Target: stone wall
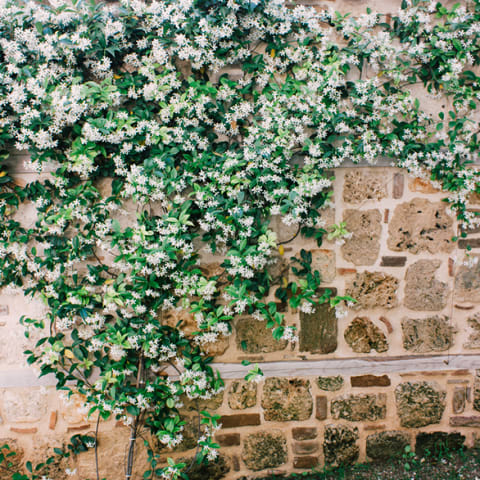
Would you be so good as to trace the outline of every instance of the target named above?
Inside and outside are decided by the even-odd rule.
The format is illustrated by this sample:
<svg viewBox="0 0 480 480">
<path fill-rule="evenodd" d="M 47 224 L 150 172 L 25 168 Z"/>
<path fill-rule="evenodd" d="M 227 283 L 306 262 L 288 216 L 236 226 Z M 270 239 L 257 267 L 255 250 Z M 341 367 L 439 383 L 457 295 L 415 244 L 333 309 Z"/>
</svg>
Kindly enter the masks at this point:
<svg viewBox="0 0 480 480">
<path fill-rule="evenodd" d="M 216 362 L 226 381 L 225 390 L 216 399 L 202 405 L 221 414 L 222 429 L 217 436 L 224 462 L 198 478 L 216 478 L 227 471 L 228 480 L 261 476 L 269 472 L 294 472 L 324 464 L 383 458 L 401 454 L 408 443 L 420 450 L 442 433 L 449 441 L 474 446 L 480 433 L 480 359 L 480 294 L 479 233 L 475 231 L 466 239 L 454 244 L 451 239 L 459 228 L 441 200 L 443 195 L 423 180 L 408 177 L 403 171 L 389 167 L 339 168 L 335 173 L 333 206 L 324 212 L 327 223 L 345 221 L 353 236 L 342 245 L 327 241 L 320 248 L 308 240 L 298 239 L 288 244 L 271 269 L 280 283 L 286 274 L 285 264 L 303 248 L 312 253 L 314 265 L 322 273 L 325 287 L 359 300 L 344 318 L 336 318 L 335 311 L 324 305 L 309 315 L 281 305 L 288 325 L 297 326 L 299 341 L 294 345 L 275 341 L 263 323 L 245 316 L 235 320 L 233 334 L 215 346 Z M 41 306 L 20 296 L 4 295 L 0 297 L 0 416 L 0 437 L 19 447 L 28 458 L 41 458 L 48 446 L 56 446 L 76 433 L 93 433 L 96 419 L 87 418 L 78 397 L 66 402 L 57 396 L 50 378 L 38 379 L 21 354 L 36 338 L 25 339 L 17 318 L 23 314 L 38 314 Z M 120 471 L 129 431 L 113 422 L 101 422 L 99 444 L 101 474 L 112 479 Z M 187 424 L 184 443 L 168 454 L 180 458 L 192 458 L 196 425 L 194 412 L 188 404 L 184 406 L 192 420 Z M 92 478 L 94 461 L 90 452 L 75 459 L 78 479 Z M 242 360 L 259 363 L 266 376 L 259 384 L 242 381 L 249 368 L 241 365 Z M 281 240 L 292 237 L 290 230 L 278 220 L 275 227 Z M 18 162 L 16 178 L 27 182 L 33 177 Z M 204 256 L 204 269 L 216 269 L 212 259 Z M 190 318 L 183 313 L 184 327 L 188 335 Z M 139 466 L 144 461 L 145 453 L 139 450 Z M 470 256 L 466 257 L 468 243 L 473 246 Z"/>
</svg>

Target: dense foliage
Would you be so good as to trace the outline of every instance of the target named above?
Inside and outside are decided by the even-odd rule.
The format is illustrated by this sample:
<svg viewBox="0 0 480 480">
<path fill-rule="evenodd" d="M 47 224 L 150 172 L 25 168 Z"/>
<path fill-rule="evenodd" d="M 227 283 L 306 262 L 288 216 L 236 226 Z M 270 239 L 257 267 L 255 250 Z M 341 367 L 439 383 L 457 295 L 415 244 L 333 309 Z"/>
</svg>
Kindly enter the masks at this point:
<svg viewBox="0 0 480 480">
<path fill-rule="evenodd" d="M 164 445 L 172 448 L 181 442 L 183 423 L 179 412 L 183 399 L 207 399 L 223 387 L 221 380 L 210 366 L 209 345 L 231 332 L 230 321 L 239 314 L 267 320 L 276 338 L 295 340 L 295 333 L 277 310 L 274 296 L 307 313 L 328 300 L 341 316 L 347 299 L 319 290 L 321 279 L 306 251 L 292 262 L 293 282 L 271 273 L 284 252 L 271 223 L 274 218 L 321 243 L 324 235 L 339 239 L 348 234 L 342 225 L 326 225 L 321 213 L 330 205 L 332 170 L 346 162 L 374 164 L 382 156 L 443 188 L 459 219 L 470 221 L 473 214 L 467 210 L 468 195 L 479 190 L 477 173 L 469 165 L 478 152 L 480 80 L 475 71 L 480 61 L 480 1 L 448 9 L 439 2 L 407 1 L 391 20 L 370 11 L 357 18 L 304 7 L 286 8 L 280 0 L 199 0 L 125 1 L 111 6 L 51 1 L 51 6 L 3 0 L 0 6 L 0 141 L 5 152 L 0 163 L 0 286 L 19 288 L 47 305 L 45 318 L 22 318 L 25 326 L 43 328 L 42 338 L 28 356 L 45 373 L 55 373 L 59 388 L 84 394 L 90 411 L 122 419 L 132 428 L 128 470 L 138 432 L 145 427 Z M 29 152 L 33 166 L 50 172 L 23 187 L 10 174 L 9 153 L 15 148 Z M 212 459 L 217 455 L 212 438 L 218 419 L 203 411 L 199 437 L 200 455 Z M 192 338 L 166 318 L 181 308 L 193 313 L 199 331 Z M 150 451 L 151 468 L 144 478 L 176 478 L 182 465 L 159 465 L 153 445 Z M 430 115 L 410 91 L 414 84 L 446 108 Z M 200 265 L 208 261 L 221 265 L 214 273 Z M 25 222 L 33 207 L 37 221 Z"/>
</svg>

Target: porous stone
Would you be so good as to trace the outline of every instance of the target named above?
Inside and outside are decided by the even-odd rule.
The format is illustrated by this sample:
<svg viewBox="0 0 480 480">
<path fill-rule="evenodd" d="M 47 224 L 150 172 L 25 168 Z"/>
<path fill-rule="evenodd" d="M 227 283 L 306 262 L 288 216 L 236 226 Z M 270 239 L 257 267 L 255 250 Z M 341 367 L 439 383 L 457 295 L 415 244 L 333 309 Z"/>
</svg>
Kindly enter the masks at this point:
<svg viewBox="0 0 480 480">
<path fill-rule="evenodd" d="M 257 395 L 257 384 L 254 382 L 249 382 L 242 380 L 238 380 L 240 381 L 235 381 L 231 384 L 228 395 L 228 403 L 231 409 L 243 409 L 252 407 L 256 405 Z"/>
<path fill-rule="evenodd" d="M 435 272 L 441 265 L 441 260 L 420 260 L 408 267 L 405 277 L 406 283 L 404 305 L 411 310 L 422 311 L 439 311 L 446 307 L 449 290 L 447 283 L 439 281 L 435 277 Z"/>
<path fill-rule="evenodd" d="M 342 376 L 326 376 L 322 377 L 317 377 L 317 384 L 320 389 L 326 391 L 336 391 L 341 389 L 344 383 L 344 380 Z"/>
<path fill-rule="evenodd" d="M 369 435 L 366 440 L 366 455 L 374 460 L 384 461 L 393 458 L 400 458 L 404 452 L 405 447 L 410 444 L 409 436 L 406 432 L 396 431 L 385 431 Z"/>
<path fill-rule="evenodd" d="M 286 463 L 288 458 L 286 438 L 282 432 L 278 430 L 271 430 L 267 432 L 259 432 L 248 435 L 243 443 L 242 458 L 246 465 L 250 470 L 257 471 L 268 468 L 274 468 Z"/>
<path fill-rule="evenodd" d="M 287 341 L 273 339 L 272 330 L 266 327 L 267 323 L 266 321 L 260 321 L 253 318 L 242 318 L 237 321 L 235 325 L 236 333 L 236 338 L 237 348 L 248 353 L 266 353 L 283 350 L 287 345 Z"/>
<path fill-rule="evenodd" d="M 451 433 L 441 432 L 430 432 L 432 433 L 421 432 L 416 436 L 415 453 L 421 457 L 427 455 L 431 455 L 435 457 L 442 455 L 447 451 L 457 451 L 463 449 L 465 440 L 465 436 L 456 432 Z"/>
<path fill-rule="evenodd" d="M 472 330 L 469 336 L 467 341 L 464 345 L 464 348 L 469 349 L 475 349 L 480 348 L 480 313 L 476 313 L 471 317 L 467 319 L 468 324 Z"/>
<path fill-rule="evenodd" d="M 269 227 L 272 231 L 276 233 L 277 237 L 277 243 L 286 242 L 292 239 L 296 234 L 298 230 L 298 225 L 294 224 L 288 225 L 282 221 L 282 215 L 272 215 L 270 221 Z"/>
<path fill-rule="evenodd" d="M 423 353 L 448 350 L 453 345 L 453 335 L 455 330 L 449 323 L 448 317 L 439 315 L 430 317 L 418 319 L 403 318 L 401 322 L 403 337 L 403 345 L 406 350 L 417 353 Z"/>
<path fill-rule="evenodd" d="M 467 388 L 464 386 L 455 387 L 453 392 L 452 403 L 452 409 L 453 413 L 458 414 L 463 412 L 465 408 Z"/>
<path fill-rule="evenodd" d="M 343 419 L 351 421 L 364 421 L 366 420 L 373 421 L 386 418 L 386 396 L 383 392 L 378 394 L 368 394 L 348 395 L 335 398 L 331 403 L 331 414 L 334 419 Z"/>
<path fill-rule="evenodd" d="M 355 169 L 345 174 L 343 194 L 343 200 L 348 203 L 354 204 L 358 204 L 366 200 L 378 200 L 387 197 L 387 192 L 383 175 L 376 174 L 367 172 L 363 172 L 359 169 Z"/>
<path fill-rule="evenodd" d="M 182 441 L 171 450 L 178 452 L 182 452 L 190 450 L 196 447 L 199 434 L 198 416 L 184 416 L 185 425 L 183 426 L 182 437 Z M 153 442 L 156 447 L 159 451 L 163 453 L 169 451 L 171 451 L 169 447 L 163 444 L 158 441 L 157 437 L 153 437 Z"/>
<path fill-rule="evenodd" d="M 335 251 L 326 249 L 316 249 L 309 251 L 312 255 L 312 262 L 311 266 L 313 271 L 319 271 L 322 282 L 326 283 L 330 283 L 335 279 L 336 273 L 336 260 Z"/>
<path fill-rule="evenodd" d="M 327 354 L 335 351 L 337 347 L 338 322 L 335 313 L 335 309 L 330 307 L 329 302 L 319 305 L 315 305 L 315 313 L 308 313 L 300 312 L 300 324 L 299 345 L 300 351 L 307 351 L 311 353 L 318 353 Z"/>
<path fill-rule="evenodd" d="M 230 471 L 230 467 L 224 456 L 219 455 L 216 459 L 207 463 L 198 463 L 195 458 L 181 458 L 177 463 L 186 463 L 188 470 L 188 480 L 219 480 L 225 478 L 226 474 Z"/>
<path fill-rule="evenodd" d="M 300 441 L 305 440 L 309 440 L 313 439 L 317 437 L 317 428 L 313 427 L 296 427 L 292 428 L 292 436 L 294 440 L 298 440 Z"/>
<path fill-rule="evenodd" d="M 182 401 L 184 405 L 184 409 L 188 411 L 197 411 L 208 410 L 210 411 L 218 409 L 222 405 L 224 396 L 224 391 L 222 390 L 212 397 L 207 399 L 190 399 L 185 395 L 182 396 Z"/>
<path fill-rule="evenodd" d="M 407 382 L 399 384 L 395 390 L 395 394 L 397 410 L 400 420 L 401 426 L 409 428 L 415 428 L 422 427 L 427 425 L 439 423 L 445 409 L 445 400 L 446 394 L 436 382 L 418 381 L 416 382 Z"/>
<path fill-rule="evenodd" d="M 367 309 L 379 307 L 388 308 L 394 308 L 397 304 L 397 298 L 396 294 L 399 284 L 398 279 L 382 272 L 370 272 L 366 271 L 361 273 L 357 273 L 354 278 L 347 282 L 346 289 L 346 294 L 352 297 L 357 301 L 353 308 L 356 309 Z"/>
<path fill-rule="evenodd" d="M 6 421 L 18 423 L 21 422 L 34 422 L 39 420 L 47 413 L 48 395 L 44 389 L 30 388 L 23 388 L 19 389 L 9 389 L 4 391 L 3 396 L 3 413 Z"/>
<path fill-rule="evenodd" d="M 389 224 L 389 236 L 387 242 L 389 249 L 393 251 L 408 251 L 412 253 L 418 253 L 422 251 L 427 251 L 431 253 L 450 252 L 454 247 L 452 240 L 454 233 L 452 228 L 453 222 L 452 218 L 446 213 L 446 204 L 441 202 L 431 202 L 425 199 L 420 198 L 416 198 L 411 201 L 403 203 L 396 207 L 392 219 Z"/>
<path fill-rule="evenodd" d="M 305 420 L 311 417 L 313 406 L 313 400 L 310 391 L 310 381 L 300 379 L 276 378 L 266 378 L 263 389 L 263 396 L 261 404 L 264 411 L 264 417 L 266 421 L 284 421 Z"/>
<path fill-rule="evenodd" d="M 373 324 L 373 322 L 367 317 L 355 317 L 345 331 L 344 336 L 345 340 L 355 353 L 368 353 L 373 349 L 380 353 L 388 350 L 388 345 L 386 337 L 382 330 Z"/>
<path fill-rule="evenodd" d="M 359 452 L 359 447 L 356 443 L 359 437 L 357 428 L 341 424 L 335 425 L 331 424 L 325 426 L 325 431 L 323 447 L 325 462 L 330 465 L 338 465 L 354 463 L 358 458 Z"/>
<path fill-rule="evenodd" d="M 458 267 L 455 278 L 455 286 L 454 297 L 456 302 L 467 302 L 480 303 L 480 255 L 471 254 L 469 258 Z"/>
<path fill-rule="evenodd" d="M 378 256 L 380 249 L 381 221 L 381 212 L 377 209 L 372 210 L 344 210 L 344 220 L 346 224 L 346 229 L 352 234 L 351 238 L 345 241 L 341 248 L 344 259 L 358 266 L 363 265 L 370 265 L 374 264 Z"/>
<path fill-rule="evenodd" d="M 15 452 L 15 455 L 7 456 L 7 460 L 11 465 L 11 471 L 0 469 L 0 480 L 12 480 L 12 472 L 18 471 L 19 473 L 24 471 L 23 464 L 24 450 L 16 439 L 10 438 L 0 438 L 0 447 L 4 445 L 8 445 L 9 449 L 2 449 L 0 452 L 1 453 L 6 456 L 11 452 Z"/>
</svg>

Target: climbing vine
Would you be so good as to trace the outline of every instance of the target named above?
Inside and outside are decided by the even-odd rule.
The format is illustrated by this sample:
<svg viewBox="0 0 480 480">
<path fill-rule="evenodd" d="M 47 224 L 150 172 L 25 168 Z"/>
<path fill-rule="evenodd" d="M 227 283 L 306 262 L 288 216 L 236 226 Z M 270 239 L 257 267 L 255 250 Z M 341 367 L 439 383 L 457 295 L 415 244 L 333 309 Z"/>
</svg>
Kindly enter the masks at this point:
<svg viewBox="0 0 480 480">
<path fill-rule="evenodd" d="M 295 341 L 295 332 L 276 308 L 279 300 L 308 313 L 327 301 L 341 314 L 348 297 L 332 297 L 331 292 L 319 289 L 322 277 L 311 266 L 311 256 L 305 251 L 289 265 L 295 280 L 273 274 L 285 253 L 272 222 L 279 220 L 302 236 L 321 244 L 324 236 L 341 241 L 348 233 L 343 225 L 326 225 L 323 213 L 331 204 L 333 170 L 346 162 L 374 164 L 380 156 L 445 190 L 450 207 L 460 221 L 474 224 L 474 213 L 468 210 L 468 196 L 480 192 L 477 172 L 471 165 L 479 150 L 480 1 L 446 7 L 435 1 L 407 0 L 392 18 L 369 11 L 358 17 L 300 6 L 286 8 L 280 0 L 167 0 L 147 2 L 126 0 L 112 6 L 78 1 L 67 4 L 51 0 L 50 5 L 4 0 L 0 4 L 0 199 L 0 286 L 20 290 L 46 304 L 44 317 L 20 319 L 28 330 L 40 329 L 41 338 L 27 356 L 45 374 L 54 373 L 60 389 L 84 395 L 90 412 L 123 420 L 132 429 L 125 478 L 131 477 L 135 443 L 146 428 L 156 440 L 149 445 L 150 468 L 143 478 L 178 478 L 184 464 L 161 464 L 155 444 L 173 448 L 182 441 L 182 401 L 212 398 L 224 385 L 211 366 L 210 345 L 231 333 L 231 321 L 240 314 L 266 321 L 276 339 Z M 217 452 L 213 437 L 219 418 L 201 411 L 198 458 L 215 459 Z M 32 164 L 42 176 L 24 186 L 15 181 L 11 158 L 14 149 L 28 152 Z M 188 310 L 197 322 L 195 335 L 186 335 L 179 324 L 168 320 L 176 310 Z M 412 92 L 415 85 L 430 99 L 422 102 Z M 201 266 L 207 261 L 219 265 L 213 273 Z M 260 374 L 258 367 L 248 374 L 252 380 Z M 36 220 L 25 221 L 33 207 Z M 431 113 L 430 103 L 444 106 Z"/>
</svg>

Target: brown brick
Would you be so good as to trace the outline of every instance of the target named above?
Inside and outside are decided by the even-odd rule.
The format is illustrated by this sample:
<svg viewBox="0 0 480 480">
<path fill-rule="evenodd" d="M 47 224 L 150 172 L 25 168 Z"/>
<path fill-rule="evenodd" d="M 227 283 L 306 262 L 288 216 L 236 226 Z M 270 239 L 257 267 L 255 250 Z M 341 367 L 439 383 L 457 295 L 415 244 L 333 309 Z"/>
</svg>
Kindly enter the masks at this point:
<svg viewBox="0 0 480 480">
<path fill-rule="evenodd" d="M 388 223 L 389 219 L 389 209 L 385 209 L 384 214 L 384 220 L 383 218 L 384 223 Z"/>
<path fill-rule="evenodd" d="M 51 412 L 50 417 L 49 424 L 49 428 L 52 430 L 54 430 L 57 422 L 57 412 L 56 410 Z"/>
<path fill-rule="evenodd" d="M 470 239 L 460 239 L 458 242 L 458 248 L 463 249 L 467 249 L 467 247 L 474 248 L 480 248 L 480 238 L 474 238 Z"/>
<path fill-rule="evenodd" d="M 38 429 L 35 427 L 28 428 L 10 427 L 10 431 L 17 433 L 26 434 L 32 434 L 37 433 Z"/>
<path fill-rule="evenodd" d="M 463 426 L 466 427 L 480 427 L 480 416 L 457 416 L 453 417 L 449 417 L 451 418 L 449 420 L 450 426 L 459 427 Z"/>
<path fill-rule="evenodd" d="M 239 470 L 240 472 L 240 464 L 239 459 L 237 455 L 233 455 L 231 456 L 232 466 L 233 470 L 238 472 Z"/>
<path fill-rule="evenodd" d="M 224 434 L 217 434 L 215 438 L 219 445 L 224 447 L 240 445 L 240 434 L 238 433 L 228 433 Z"/>
<path fill-rule="evenodd" d="M 365 431 L 369 431 L 382 430 L 386 429 L 386 425 L 384 424 L 364 424 L 363 429 Z"/>
<path fill-rule="evenodd" d="M 327 418 L 327 397 L 325 396 L 317 396 L 316 399 L 316 418 L 320 420 L 323 420 Z"/>
<path fill-rule="evenodd" d="M 448 272 L 449 276 L 453 277 L 454 276 L 454 272 L 455 262 L 453 258 L 449 258 L 448 261 Z"/>
<path fill-rule="evenodd" d="M 84 430 L 90 428 L 90 424 L 81 424 L 83 425 L 74 426 L 70 426 L 67 428 L 67 432 L 77 431 Z"/>
<path fill-rule="evenodd" d="M 368 375 L 354 376 L 351 377 L 351 387 L 384 387 L 392 385 L 390 379 L 387 375 L 378 376 L 367 374 Z"/>
<path fill-rule="evenodd" d="M 318 457 L 314 456 L 303 456 L 301 457 L 294 457 L 293 464 L 294 468 L 301 469 L 309 469 L 313 468 L 317 466 L 319 462 Z"/>
<path fill-rule="evenodd" d="M 380 266 L 387 267 L 401 267 L 405 266 L 407 258 L 404 256 L 382 256 L 382 258 Z"/>
<path fill-rule="evenodd" d="M 357 269 L 353 268 L 339 268 L 337 269 L 338 275 L 346 275 L 355 274 L 357 273 Z"/>
<path fill-rule="evenodd" d="M 448 381 L 447 379 L 447 384 L 468 384 L 469 381 L 465 379 L 449 379 Z"/>
<path fill-rule="evenodd" d="M 467 369 L 462 369 L 460 370 L 456 370 L 452 372 L 450 372 L 454 375 L 459 376 L 463 376 L 471 374 L 469 373 L 471 372 Z"/>
<path fill-rule="evenodd" d="M 260 425 L 260 415 L 255 413 L 250 414 L 243 414 L 225 415 L 221 417 L 219 423 L 221 423 L 223 428 L 229 428 L 247 426 L 255 426 Z"/>
<path fill-rule="evenodd" d="M 391 13 L 387 13 L 386 15 L 385 13 L 385 23 L 389 24 L 390 26 L 391 24 L 392 19 L 392 15 Z"/>
<path fill-rule="evenodd" d="M 313 439 L 317 437 L 317 429 L 314 427 L 295 427 L 293 428 L 292 429 L 292 435 L 295 440 L 308 440 Z"/>
<path fill-rule="evenodd" d="M 392 333 L 393 332 L 393 328 L 390 321 L 385 317 L 384 316 L 380 316 L 379 319 L 381 321 L 386 325 L 388 333 Z"/>
<path fill-rule="evenodd" d="M 318 448 L 318 442 L 314 440 L 315 441 L 312 441 L 294 442 L 293 446 L 293 450 L 294 454 L 302 455 L 307 454 L 311 454 L 317 452 Z"/>
<path fill-rule="evenodd" d="M 393 198 L 395 199 L 399 199 L 403 196 L 404 184 L 404 175 L 400 173 L 396 173 L 394 174 L 393 183 Z"/>
<path fill-rule="evenodd" d="M 0 315 L 8 315 L 9 313 L 9 306 L 7 305 L 0 305 Z"/>
</svg>

